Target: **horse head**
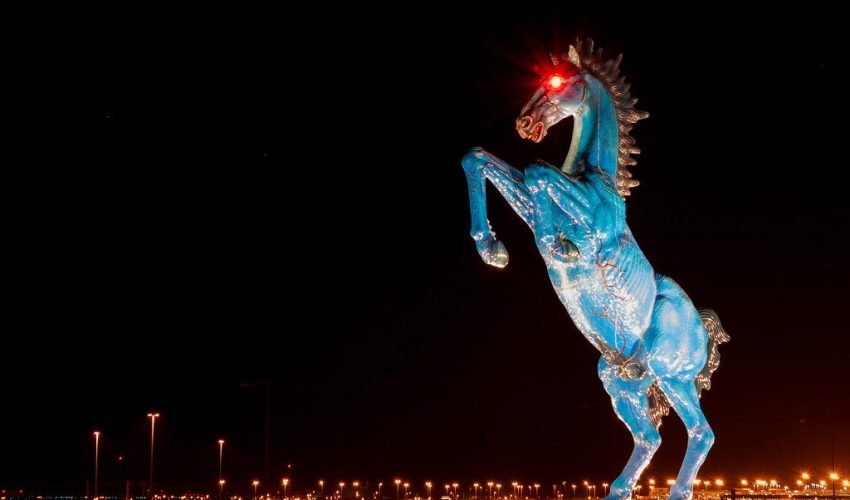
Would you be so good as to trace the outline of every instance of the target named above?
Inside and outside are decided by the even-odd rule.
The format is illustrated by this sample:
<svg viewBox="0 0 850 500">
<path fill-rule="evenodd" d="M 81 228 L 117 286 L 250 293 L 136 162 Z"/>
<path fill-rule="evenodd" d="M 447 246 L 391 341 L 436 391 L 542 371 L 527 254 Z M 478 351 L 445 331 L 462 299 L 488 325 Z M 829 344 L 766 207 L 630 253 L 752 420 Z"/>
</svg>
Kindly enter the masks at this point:
<svg viewBox="0 0 850 500">
<path fill-rule="evenodd" d="M 563 60 L 553 57 L 553 65 L 543 79 L 537 90 L 523 108 L 516 122 L 516 130 L 522 138 L 538 143 L 545 137 L 548 129 L 567 117 L 574 116 L 578 113 L 587 96 L 587 84 L 577 65 L 572 63 L 569 58 Z"/>
</svg>

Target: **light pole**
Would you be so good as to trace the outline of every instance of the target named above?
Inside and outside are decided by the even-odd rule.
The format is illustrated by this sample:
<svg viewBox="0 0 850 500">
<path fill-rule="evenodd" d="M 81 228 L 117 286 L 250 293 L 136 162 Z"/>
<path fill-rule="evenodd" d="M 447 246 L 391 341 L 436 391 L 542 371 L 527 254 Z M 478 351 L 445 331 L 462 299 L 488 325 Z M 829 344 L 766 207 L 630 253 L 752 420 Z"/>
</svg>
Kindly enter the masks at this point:
<svg viewBox="0 0 850 500">
<path fill-rule="evenodd" d="M 502 485 L 501 483 L 497 483 L 496 486 L 497 492 L 497 496 L 500 496 L 500 492 Z"/>
<path fill-rule="evenodd" d="M 223 453 L 223 448 L 224 442 L 223 438 L 218 440 L 219 448 L 219 459 L 218 480 L 221 481 L 222 479 L 222 475 Z"/>
<path fill-rule="evenodd" d="M 254 494 L 254 499 L 256 500 L 257 498 L 257 489 L 260 482 L 256 479 L 252 481 L 252 483 Z"/>
<path fill-rule="evenodd" d="M 289 479 L 287 478 L 283 478 L 282 480 L 283 492 L 284 498 L 287 498 L 287 488 L 289 483 Z"/>
<path fill-rule="evenodd" d="M 457 491 L 459 484 L 455 482 L 456 483 L 452 483 L 453 491 L 454 489 L 454 496 L 455 500 L 458 500 Z"/>
<path fill-rule="evenodd" d="M 355 490 L 355 498 L 359 498 L 359 481 L 354 481 L 352 484 Z"/>
<path fill-rule="evenodd" d="M 395 479 L 394 481 L 396 488 L 396 500 L 399 500 L 399 492 L 401 481 L 400 479 Z"/>
<path fill-rule="evenodd" d="M 835 488 L 835 481 L 839 479 L 839 475 L 834 472 L 832 472 L 829 476 L 832 482 L 832 499 L 835 500 L 836 495 Z M 97 486 L 95 484 L 95 492 L 98 491 L 96 490 Z"/>
<path fill-rule="evenodd" d="M 96 500 L 98 497 L 98 484 L 99 448 L 99 440 L 100 432 L 96 430 L 93 434 L 95 439 L 95 446 L 94 469 L 94 499 Z"/>
<path fill-rule="evenodd" d="M 446 492 L 446 496 L 450 496 L 450 490 L 449 492 L 450 485 L 448 484 L 444 484 L 444 487 Z"/>
<path fill-rule="evenodd" d="M 345 482 L 340 482 L 339 485 L 339 491 L 340 499 L 342 499 L 344 495 L 343 496 L 344 490 Z"/>
<path fill-rule="evenodd" d="M 225 480 L 221 479 L 218 481 L 219 485 L 219 498 L 222 498 L 223 494 L 223 487 L 225 483 Z"/>
<path fill-rule="evenodd" d="M 409 486 L 410 486 L 408 482 L 405 482 L 403 485 L 405 489 L 405 493 L 404 498 L 406 499 L 408 495 L 408 490 Z"/>
<path fill-rule="evenodd" d="M 474 496 L 477 500 L 478 496 L 478 491 L 480 486 L 479 483 L 473 483 L 474 492 Z"/>
<path fill-rule="evenodd" d="M 571 484 L 573 494 L 572 497 L 575 498 L 576 496 L 576 491 L 577 485 L 575 484 Z"/>
<path fill-rule="evenodd" d="M 535 489 L 535 498 L 538 500 L 539 500 L 539 489 L 540 485 L 537 483 L 536 483 L 533 485 Z"/>
<path fill-rule="evenodd" d="M 426 484 L 427 494 L 427 500 L 431 500 L 431 494 L 432 486 L 432 482 L 428 481 L 426 481 L 425 486 Z"/>
<path fill-rule="evenodd" d="M 156 419 L 160 417 L 160 413 L 148 413 L 147 417 L 151 419 L 151 433 L 150 454 L 149 477 L 149 486 L 151 497 L 154 493 L 153 481 L 154 471 L 154 447 L 155 425 Z"/>
<path fill-rule="evenodd" d="M 384 483 L 380 482 L 378 484 L 378 499 L 376 500 L 382 500 L 382 488 L 383 484 Z"/>
<path fill-rule="evenodd" d="M 323 480 L 319 480 L 318 482 L 320 489 L 320 497 L 321 499 L 324 495 L 323 493 L 324 491 L 324 482 Z"/>
<path fill-rule="evenodd" d="M 603 489 L 603 493 L 606 497 L 607 495 L 607 489 L 609 485 L 607 484 L 609 483 L 602 483 Z"/>
<path fill-rule="evenodd" d="M 492 500 L 492 489 L 494 484 L 492 481 L 488 481 L 487 483 L 488 489 L 488 498 L 491 498 Z"/>
</svg>

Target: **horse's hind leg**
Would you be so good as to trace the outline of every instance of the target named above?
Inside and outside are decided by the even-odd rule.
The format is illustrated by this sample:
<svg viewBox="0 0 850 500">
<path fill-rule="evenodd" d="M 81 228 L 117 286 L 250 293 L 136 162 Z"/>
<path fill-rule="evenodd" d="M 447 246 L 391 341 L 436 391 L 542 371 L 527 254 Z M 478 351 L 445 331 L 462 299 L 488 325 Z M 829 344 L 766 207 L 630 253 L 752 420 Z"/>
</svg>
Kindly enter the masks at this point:
<svg viewBox="0 0 850 500">
<path fill-rule="evenodd" d="M 641 380 L 634 380 L 626 381 L 620 378 L 615 367 L 608 364 L 604 359 L 600 359 L 598 371 L 605 388 L 611 397 L 615 411 L 619 417 L 625 424 L 633 436 L 634 446 L 632 453 L 623 471 L 612 483 L 608 499 L 620 499 L 629 498 L 642 472 L 646 468 L 661 442 L 661 437 L 656 427 L 651 421 L 647 391 L 652 381 L 649 377 L 645 377 Z"/>
<path fill-rule="evenodd" d="M 714 441 L 714 435 L 701 409 L 694 379 L 706 363 L 708 335 L 693 304 L 681 288 L 668 278 L 660 277 L 657 282 L 658 292 L 650 327 L 644 339 L 649 348 L 648 363 L 661 389 L 686 427 L 688 438 L 687 451 L 675 484 L 671 489 L 670 498 L 675 500 L 691 498 L 693 482 Z"/>
<path fill-rule="evenodd" d="M 693 381 L 659 380 L 659 385 L 668 398 L 672 406 L 685 425 L 688 435 L 688 443 L 686 453 L 675 484 L 670 493 L 670 499 L 687 499 L 691 498 L 693 482 L 714 441 L 714 434 L 702 412 L 696 387 Z"/>
</svg>

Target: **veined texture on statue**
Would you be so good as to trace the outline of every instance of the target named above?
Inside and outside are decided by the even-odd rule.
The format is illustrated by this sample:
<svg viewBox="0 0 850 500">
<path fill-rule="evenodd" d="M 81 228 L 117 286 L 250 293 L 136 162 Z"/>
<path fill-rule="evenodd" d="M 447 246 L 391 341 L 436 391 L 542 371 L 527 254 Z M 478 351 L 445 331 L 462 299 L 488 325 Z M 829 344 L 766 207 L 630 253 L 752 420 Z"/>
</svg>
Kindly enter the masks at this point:
<svg viewBox="0 0 850 500">
<path fill-rule="evenodd" d="M 489 181 L 531 229 L 555 291 L 578 329 L 601 353 L 597 371 L 617 413 L 634 437 L 634 450 L 621 474 L 612 482 L 609 498 L 628 498 L 661 442 L 659 424 L 672 406 L 688 430 L 687 452 L 669 498 L 691 499 L 694 480 L 713 443 L 715 437 L 700 407 L 700 391 L 710 387 L 710 376 L 719 364 L 718 344 L 730 340 L 713 310 L 697 310 L 683 290 L 671 279 L 656 273 L 638 246 L 625 220 L 625 198 L 639 184 L 629 169 L 637 163 L 632 156 L 640 152 L 630 134 L 635 123 L 649 115 L 637 109 L 628 84 L 620 74 L 621 55 L 609 60 L 589 40 L 571 45 L 568 53 L 552 59 L 552 67 L 515 122 L 520 137 L 539 142 L 545 139 L 548 129 L 567 117 L 575 117 L 569 152 L 560 168 L 538 162 L 521 171 L 480 148 L 474 148 L 461 160 L 468 180 L 473 239 L 483 261 L 498 268 L 508 265 L 507 247 L 495 237 L 487 217 L 485 182 Z"/>
</svg>

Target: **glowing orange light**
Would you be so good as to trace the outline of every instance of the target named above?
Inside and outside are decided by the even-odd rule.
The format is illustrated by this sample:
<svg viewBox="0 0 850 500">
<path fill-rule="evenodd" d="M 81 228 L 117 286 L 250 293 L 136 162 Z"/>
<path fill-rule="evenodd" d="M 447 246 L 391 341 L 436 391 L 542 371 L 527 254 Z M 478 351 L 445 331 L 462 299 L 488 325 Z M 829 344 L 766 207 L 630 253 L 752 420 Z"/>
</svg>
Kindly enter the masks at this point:
<svg viewBox="0 0 850 500">
<path fill-rule="evenodd" d="M 550 87 L 554 89 L 559 89 L 564 83 L 564 82 L 563 78 L 559 75 L 554 75 L 550 78 L 549 83 Z"/>
</svg>

